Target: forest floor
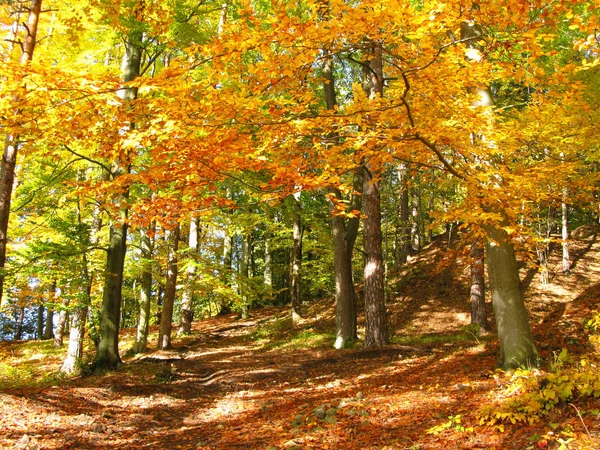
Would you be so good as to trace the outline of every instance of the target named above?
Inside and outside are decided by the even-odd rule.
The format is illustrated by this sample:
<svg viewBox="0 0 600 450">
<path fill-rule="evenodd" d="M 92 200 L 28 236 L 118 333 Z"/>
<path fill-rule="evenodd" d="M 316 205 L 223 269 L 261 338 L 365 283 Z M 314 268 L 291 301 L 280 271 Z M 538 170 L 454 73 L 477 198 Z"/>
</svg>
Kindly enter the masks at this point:
<svg viewBox="0 0 600 450">
<path fill-rule="evenodd" d="M 149 448 L 156 449 L 472 449 L 600 448 L 600 399 L 580 398 L 561 404 L 533 424 L 480 424 L 482 407 L 498 405 L 508 395 L 515 377 L 494 370 L 499 347 L 494 332 L 480 337 L 469 324 L 468 269 L 460 251 L 450 254 L 444 251 L 444 243 L 440 239 L 411 260 L 392 288 L 401 295 L 390 295 L 391 346 L 375 350 L 351 349 L 340 351 L 332 349 L 334 320 L 332 299 L 309 303 L 304 321 L 292 328 L 288 309 L 272 307 L 253 310 L 251 320 L 239 321 L 233 315 L 196 322 L 192 336 L 174 339 L 175 349 L 169 352 L 152 352 L 125 359 L 125 364 L 116 372 L 64 379 L 56 375 L 65 350 L 54 351 L 50 342 L 0 342 L 0 448 L 45 449 Z M 541 285 L 537 268 L 521 269 L 535 339 L 546 366 L 532 376 L 543 376 L 564 347 L 574 357 L 585 354 L 593 361 L 598 361 L 597 350 L 589 344 L 587 323 L 600 300 L 600 246 L 595 229 L 584 229 L 571 244 L 572 270 L 568 276 L 561 273 L 558 246 L 550 258 L 550 283 Z M 123 330 L 123 351 L 130 347 L 133 330 Z"/>
</svg>

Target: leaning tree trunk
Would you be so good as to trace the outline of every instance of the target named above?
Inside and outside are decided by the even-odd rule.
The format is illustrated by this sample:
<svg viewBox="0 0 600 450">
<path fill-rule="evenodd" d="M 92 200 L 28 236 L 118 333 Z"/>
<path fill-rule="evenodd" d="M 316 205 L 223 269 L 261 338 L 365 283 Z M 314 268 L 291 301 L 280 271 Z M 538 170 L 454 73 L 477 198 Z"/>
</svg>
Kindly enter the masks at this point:
<svg viewBox="0 0 600 450">
<path fill-rule="evenodd" d="M 8 235 L 8 226 L 10 211 L 12 194 L 19 142 L 19 136 L 14 134 L 8 133 L 5 139 L 4 150 L 0 172 L 0 305 L 2 301 L 4 278 L 3 270 L 5 266 Z M 39 19 L 41 12 L 42 0 L 32 0 L 29 10 L 28 22 L 25 27 L 27 34 L 22 45 L 23 52 L 20 59 L 21 64 L 27 64 L 32 60 L 34 51 L 37 41 L 36 37 L 38 28 Z M 16 110 L 15 114 L 16 118 L 20 115 L 20 111 Z"/>
<path fill-rule="evenodd" d="M 176 290 L 178 271 L 178 265 L 177 254 L 180 231 L 179 224 L 171 233 L 169 240 L 169 255 L 167 265 L 167 273 L 164 297 L 161 316 L 158 344 L 158 348 L 162 350 L 166 350 L 171 348 L 171 334 L 173 313 Z"/>
<path fill-rule="evenodd" d="M 191 327 L 194 313 L 193 302 L 194 283 L 196 271 L 196 257 L 198 253 L 199 246 L 198 233 L 199 218 L 193 216 L 190 221 L 188 244 L 191 255 L 187 271 L 187 275 L 186 286 L 182 296 L 180 308 L 180 326 L 178 332 L 179 334 L 188 335 L 191 333 Z"/>
<path fill-rule="evenodd" d="M 522 367 L 532 367 L 538 364 L 539 357 L 535 347 L 524 302 L 515 254 L 513 245 L 507 233 L 499 226 L 489 225 L 485 227 L 488 238 L 486 243 L 487 263 L 495 317 L 500 344 L 500 350 L 499 367 L 506 370 Z"/>
<path fill-rule="evenodd" d="M 127 210 L 121 208 L 121 217 L 113 220 L 110 227 L 109 244 L 107 255 L 106 269 L 101 313 L 100 330 L 100 338 L 96 360 L 96 367 L 101 368 L 115 368 L 121 361 L 118 350 L 120 318 L 122 298 L 122 287 L 127 235 Z M 125 53 L 123 59 L 123 78 L 126 83 L 132 81 L 139 76 L 143 49 L 141 45 L 142 32 L 136 31 L 131 33 L 127 41 Z M 116 161 L 112 176 L 116 177 L 126 174 L 129 170 L 128 156 L 126 156 L 120 161 Z M 137 96 L 137 88 L 122 87 L 119 92 L 124 101 L 128 102 L 134 100 Z M 119 204 L 128 197 L 127 192 L 114 201 Z M 133 128 L 133 123 L 129 126 Z"/>
</svg>

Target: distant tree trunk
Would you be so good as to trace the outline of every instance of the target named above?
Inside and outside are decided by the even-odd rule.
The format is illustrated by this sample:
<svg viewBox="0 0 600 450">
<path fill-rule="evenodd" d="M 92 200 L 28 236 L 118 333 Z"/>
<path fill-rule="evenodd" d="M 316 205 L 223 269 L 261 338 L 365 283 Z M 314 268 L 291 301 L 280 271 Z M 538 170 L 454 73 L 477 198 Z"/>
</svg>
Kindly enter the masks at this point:
<svg viewBox="0 0 600 450">
<path fill-rule="evenodd" d="M 171 335 L 172 321 L 178 273 L 178 265 L 177 254 L 180 230 L 179 224 L 171 233 L 169 240 L 169 255 L 167 265 L 167 273 L 165 290 L 160 325 L 158 348 L 162 350 L 166 350 L 171 348 Z"/>
<path fill-rule="evenodd" d="M 471 282 L 470 296 L 471 300 L 471 324 L 476 325 L 484 329 L 488 328 L 485 298 L 484 265 L 484 248 L 479 241 L 474 241 L 472 247 Z"/>
<path fill-rule="evenodd" d="M 37 319 L 36 336 L 39 341 L 43 338 L 44 324 L 45 323 L 44 318 L 44 313 L 45 309 L 43 305 L 40 304 L 39 306 L 38 304 Z"/>
<path fill-rule="evenodd" d="M 294 324 L 302 318 L 302 309 L 301 290 L 300 286 L 301 280 L 302 250 L 302 240 L 304 231 L 301 219 L 300 191 L 293 195 L 293 206 L 294 210 L 293 217 L 293 244 L 291 256 L 290 281 L 291 291 L 290 289 L 292 308 L 292 319 Z"/>
<path fill-rule="evenodd" d="M 54 311 L 51 309 L 47 309 L 46 315 L 46 319 L 44 329 L 43 339 L 45 340 L 49 340 L 53 339 L 53 325 Z"/>
<path fill-rule="evenodd" d="M 240 269 L 239 291 L 241 300 L 239 315 L 241 319 L 247 319 L 249 316 L 249 288 L 250 266 L 251 240 L 251 234 L 249 231 L 242 236 L 242 251 Z"/>
<path fill-rule="evenodd" d="M 193 319 L 194 310 L 193 305 L 194 283 L 196 272 L 196 262 L 195 258 L 198 252 L 199 244 L 198 234 L 199 222 L 199 217 L 192 217 L 190 223 L 188 245 L 193 257 L 188 265 L 187 274 L 186 286 L 182 296 L 180 311 L 180 326 L 178 332 L 180 334 L 189 335 L 191 332 L 191 326 Z"/>
<path fill-rule="evenodd" d="M 364 281 L 365 303 L 365 337 L 364 346 L 368 348 L 382 346 L 388 344 L 388 336 L 384 286 L 385 280 L 382 247 L 381 212 L 381 204 L 378 175 L 371 172 L 371 168 L 367 166 L 364 170 L 363 201 L 365 218 L 363 222 L 363 241 L 365 256 Z M 368 62 L 368 70 L 365 66 L 365 72 L 368 82 L 368 95 L 371 100 L 383 95 L 384 80 L 383 75 L 383 68 L 382 47 L 380 43 L 372 43 Z"/>
<path fill-rule="evenodd" d="M 47 310 L 46 319 L 44 330 L 43 339 L 48 340 L 53 339 L 54 335 L 53 333 L 54 323 L 54 307 L 50 308 L 50 306 Z M 49 291 L 49 303 L 52 303 L 55 299 L 57 295 L 57 283 L 55 279 L 51 285 Z"/>
<path fill-rule="evenodd" d="M 152 288 L 153 278 L 152 274 L 153 242 L 150 236 L 142 231 L 141 236 L 141 254 L 143 261 L 143 270 L 141 276 L 139 316 L 137 328 L 136 339 L 133 349 L 134 353 L 141 353 L 147 351 L 147 343 L 151 304 L 152 300 Z M 151 231 L 155 232 L 155 227 L 153 224 Z"/>
<path fill-rule="evenodd" d="M 271 244 L 271 240 L 273 236 L 272 232 L 267 230 L 264 237 L 265 241 L 264 248 L 264 284 L 270 289 L 273 285 L 273 274 L 272 261 Z"/>
<path fill-rule="evenodd" d="M 567 193 L 566 188 L 563 195 L 563 201 L 561 206 L 562 216 L 562 225 L 561 229 L 562 243 L 562 272 L 566 274 L 570 273 L 570 264 L 569 248 L 568 213 L 568 206 L 566 202 Z"/>
<path fill-rule="evenodd" d="M 398 172 L 401 191 L 400 196 L 400 218 L 401 242 L 399 252 L 399 257 L 398 261 L 399 265 L 406 264 L 409 253 L 410 254 L 412 246 L 411 247 L 410 238 L 411 230 L 409 218 L 409 197 L 408 180 L 409 176 L 407 164 L 402 164 Z"/>
<path fill-rule="evenodd" d="M 487 262 L 494 312 L 500 343 L 500 352 L 499 365 L 502 369 L 507 370 L 523 367 L 537 366 L 539 359 L 532 336 L 528 318 L 528 313 L 525 307 L 513 244 L 504 229 L 499 226 L 488 225 L 484 227 L 488 236 L 486 244 Z"/>
<path fill-rule="evenodd" d="M 127 237 L 127 209 L 121 208 L 121 217 L 112 221 L 110 228 L 109 244 L 106 263 L 106 268 L 100 324 L 100 338 L 96 360 L 96 368 L 116 368 L 121 361 L 118 349 L 122 296 L 122 286 Z M 130 82 L 139 76 L 143 49 L 142 44 L 142 31 L 133 31 L 127 40 L 122 69 L 124 82 Z M 129 162 L 126 154 L 122 160 L 117 161 L 113 170 L 114 177 L 126 174 L 129 170 Z M 131 101 L 137 98 L 137 87 L 128 88 L 124 87 L 118 92 L 124 101 Z M 119 203 L 128 196 L 128 191 L 115 201 Z"/>
<path fill-rule="evenodd" d="M 69 298 L 63 298 L 62 302 L 62 306 L 59 313 L 57 324 L 54 336 L 54 347 L 62 347 L 63 343 L 65 328 L 67 320 L 68 312 L 67 310 L 69 305 Z"/>
<path fill-rule="evenodd" d="M 421 247 L 421 239 L 419 225 L 420 218 L 419 199 L 419 191 L 417 187 L 415 187 L 412 192 L 412 208 L 411 212 L 412 220 L 411 230 L 412 252 L 418 252 Z"/>
<path fill-rule="evenodd" d="M 6 259 L 6 251 L 8 239 L 8 226 L 10 211 L 12 194 L 19 142 L 19 136 L 9 132 L 6 136 L 2 161 L 0 168 L 0 306 L 2 302 L 4 279 L 3 268 L 4 270 Z M 37 40 L 36 38 L 38 29 L 39 18 L 41 13 L 42 0 L 32 0 L 29 10 L 28 22 L 25 28 L 27 33 L 22 44 L 21 64 L 27 64 L 33 59 L 33 55 Z M 20 111 L 16 110 L 14 115 L 19 117 Z"/>
<path fill-rule="evenodd" d="M 20 340 L 22 339 L 23 329 L 23 325 L 25 312 L 25 308 L 26 307 L 22 306 L 19 311 L 19 315 L 17 321 L 16 332 L 15 330 L 14 340 Z"/>
</svg>

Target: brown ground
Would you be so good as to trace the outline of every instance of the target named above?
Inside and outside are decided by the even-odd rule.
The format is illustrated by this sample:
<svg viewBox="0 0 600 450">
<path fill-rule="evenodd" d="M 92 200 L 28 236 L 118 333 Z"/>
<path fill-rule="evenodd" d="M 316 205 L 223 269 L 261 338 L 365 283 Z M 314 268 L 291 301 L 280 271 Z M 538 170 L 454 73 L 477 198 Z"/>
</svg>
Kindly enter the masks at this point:
<svg viewBox="0 0 600 450">
<path fill-rule="evenodd" d="M 559 448 L 559 432 L 568 426 L 579 437 L 564 448 L 600 448 L 599 415 L 583 415 L 583 424 L 573 407 L 559 408 L 544 421 L 531 426 L 507 425 L 504 432 L 478 425 L 476 411 L 498 398 L 504 379 L 493 372 L 498 347 L 493 334 L 478 341 L 468 331 L 469 319 L 465 271 L 458 261 L 432 275 L 432 260 L 441 261 L 442 252 L 434 245 L 427 250 L 429 256 L 414 259 L 398 288 L 403 295 L 390 302 L 393 344 L 381 350 L 332 350 L 329 341 L 314 348 L 274 347 L 255 333 L 253 340 L 248 335 L 259 330 L 279 340 L 291 335 L 286 310 L 271 308 L 253 311 L 252 321 L 236 321 L 234 315 L 196 323 L 193 337 L 175 341 L 176 351 L 147 354 L 127 361 L 123 369 L 111 374 L 88 376 L 46 387 L 0 389 L 0 447 L 5 448 L 78 449 L 116 448 L 249 449 L 499 449 Z M 590 351 L 583 327 L 599 300 L 600 245 L 594 233 L 572 243 L 573 271 L 569 276 L 559 273 L 558 250 L 553 252 L 550 284 L 541 286 L 536 269 L 522 269 L 534 333 L 540 354 L 549 361 L 564 346 L 574 355 Z M 307 340 L 332 327 L 332 303 L 311 305 L 307 320 L 300 326 Z M 19 353 L 20 343 L 1 343 L 0 363 Z M 578 401 L 579 410 L 600 410 L 600 401 Z M 444 423 L 453 425 L 438 434 L 427 432 Z M 48 363 L 48 370 L 56 370 L 56 363 Z M 473 432 L 459 429 L 474 426 Z"/>
</svg>

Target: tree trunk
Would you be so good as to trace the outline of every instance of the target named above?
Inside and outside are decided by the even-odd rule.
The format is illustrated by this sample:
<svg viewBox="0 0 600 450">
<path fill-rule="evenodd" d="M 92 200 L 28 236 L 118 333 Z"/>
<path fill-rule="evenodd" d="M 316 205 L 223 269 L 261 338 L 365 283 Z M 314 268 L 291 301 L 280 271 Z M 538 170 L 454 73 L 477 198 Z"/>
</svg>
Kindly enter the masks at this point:
<svg viewBox="0 0 600 450">
<path fill-rule="evenodd" d="M 44 326 L 45 321 L 44 320 L 44 313 L 45 309 L 43 305 L 38 305 L 37 318 L 36 336 L 38 340 L 42 340 L 43 336 Z"/>
<path fill-rule="evenodd" d="M 45 324 L 43 338 L 45 340 L 49 340 L 53 339 L 53 331 L 54 311 L 51 309 L 47 309 L 46 319 Z"/>
<path fill-rule="evenodd" d="M 373 179 L 371 174 L 367 173 L 364 179 L 363 199 L 365 218 L 363 224 L 365 261 L 364 276 L 365 308 L 365 335 L 364 348 L 385 346 L 388 342 L 387 319 L 386 314 L 384 283 L 384 269 L 382 253 L 382 243 L 380 197 L 378 182 Z"/>
<path fill-rule="evenodd" d="M 408 167 L 404 164 L 402 164 L 398 173 L 401 191 L 400 198 L 400 224 L 401 234 L 400 255 L 398 261 L 399 265 L 406 264 L 408 256 L 411 250 L 410 237 L 410 232 L 411 230 L 409 218 L 409 200 L 408 177 L 409 179 Z"/>
<path fill-rule="evenodd" d="M 180 334 L 189 335 L 191 332 L 191 326 L 193 319 L 194 310 L 193 305 L 194 282 L 196 274 L 196 260 L 195 258 L 198 253 L 199 244 L 198 233 L 199 218 L 195 217 L 191 217 L 190 224 L 188 246 L 193 256 L 188 266 L 187 273 L 186 287 L 183 293 L 180 310 L 180 326 L 178 332 Z"/>
<path fill-rule="evenodd" d="M 365 218 L 363 222 L 363 241 L 365 256 L 364 281 L 365 303 L 365 336 L 364 347 L 369 348 L 382 346 L 388 344 L 388 336 L 384 286 L 385 282 L 384 265 L 382 250 L 381 205 L 378 175 L 371 170 L 380 169 L 367 166 L 364 170 L 363 201 Z M 368 70 L 365 66 L 365 74 L 367 78 L 368 85 L 367 94 L 371 100 L 383 95 L 384 82 L 383 73 L 382 47 L 380 43 L 372 43 L 371 50 L 368 61 Z"/>
<path fill-rule="evenodd" d="M 264 252 L 264 283 L 267 288 L 272 288 L 273 284 L 273 272 L 272 263 L 271 244 L 271 240 L 274 234 L 268 230 L 267 230 L 264 237 L 265 241 Z"/>
<path fill-rule="evenodd" d="M 58 317 L 57 324 L 54 337 L 54 347 L 62 347 L 63 343 L 65 328 L 68 314 L 67 309 L 69 305 L 69 299 L 65 298 L 62 301 L 62 306 Z"/>
<path fill-rule="evenodd" d="M 121 209 L 121 216 L 118 221 L 113 219 L 110 227 L 109 248 L 108 248 L 101 314 L 100 331 L 100 338 L 96 360 L 96 368 L 116 368 L 121 362 L 118 349 L 120 316 L 122 299 L 122 287 L 127 235 L 127 209 Z M 141 45 L 142 33 L 136 30 L 128 37 L 122 68 L 124 82 L 130 82 L 139 76 L 143 49 Z M 117 177 L 129 172 L 129 163 L 126 156 L 124 160 L 116 161 L 112 176 Z M 137 88 L 122 87 L 119 92 L 120 96 L 126 101 L 134 100 L 137 96 Z M 119 204 L 128 197 L 128 191 L 114 201 Z"/>
<path fill-rule="evenodd" d="M 300 285 L 301 281 L 302 247 L 303 228 L 301 218 L 300 192 L 296 192 L 293 196 L 293 207 L 294 211 L 293 216 L 293 244 L 291 256 L 290 284 L 291 288 L 292 319 L 294 323 L 298 322 L 302 316 L 302 310 L 301 289 Z"/>
<path fill-rule="evenodd" d="M 153 281 L 152 270 L 153 246 L 153 241 L 146 233 L 141 232 L 141 253 L 144 267 L 141 275 L 140 298 L 139 316 L 135 343 L 133 349 L 134 353 L 142 353 L 146 351 L 147 345 L 148 331 L 152 298 L 152 285 Z M 155 231 L 153 226 L 152 231 Z"/>
<path fill-rule="evenodd" d="M 73 311 L 70 332 L 68 349 L 66 357 L 60 371 L 69 374 L 76 373 L 79 369 L 78 365 L 83 355 L 83 347 L 85 326 L 88 310 L 88 306 L 86 306 L 77 308 Z"/>
<path fill-rule="evenodd" d="M 355 330 L 354 309 L 354 289 L 352 280 L 351 265 L 348 271 L 348 264 L 349 258 L 347 254 L 346 229 L 343 218 L 339 216 L 333 216 L 331 220 L 332 224 L 334 252 L 334 269 L 336 292 L 336 340 L 334 346 L 337 349 L 341 349 L 354 339 Z"/>
<path fill-rule="evenodd" d="M 247 319 L 249 316 L 249 279 L 251 243 L 250 244 L 251 236 L 250 230 L 248 232 L 242 235 L 242 251 L 240 268 L 239 287 L 239 292 L 241 300 L 239 315 L 241 319 Z"/>
<path fill-rule="evenodd" d="M 474 241 L 472 247 L 471 282 L 470 296 L 471 300 L 471 324 L 477 325 L 483 329 L 488 329 L 487 318 L 487 313 L 485 299 L 484 264 L 484 249 L 479 241 Z"/>
<path fill-rule="evenodd" d="M 19 136 L 8 133 L 5 139 L 4 150 L 2 162 L 0 169 L 0 306 L 2 301 L 4 282 L 4 277 L 3 270 L 5 266 L 8 237 L 8 226 L 10 211 L 12 194 L 19 142 Z M 27 34 L 22 45 L 23 52 L 21 56 L 21 64 L 26 64 L 32 60 L 37 40 L 36 38 L 40 14 L 41 12 L 42 0 L 32 0 L 29 12 L 27 26 L 25 27 Z M 17 109 L 14 116 L 19 116 L 20 112 Z"/>
<path fill-rule="evenodd" d="M 172 321 L 178 273 L 177 256 L 180 229 L 179 224 L 171 233 L 169 240 L 169 256 L 167 264 L 167 273 L 165 291 L 161 316 L 158 347 L 161 350 L 171 349 L 171 337 Z"/>
<path fill-rule="evenodd" d="M 53 331 L 54 323 L 54 310 L 55 306 L 51 307 L 53 308 L 48 307 L 47 312 L 44 330 L 43 339 L 45 340 L 49 340 L 53 339 L 54 335 Z M 53 303 L 57 296 L 57 285 L 55 279 L 50 287 L 49 294 L 49 304 Z"/>
<path fill-rule="evenodd" d="M 561 206 L 562 216 L 561 220 L 562 224 L 561 230 L 562 244 L 562 272 L 566 274 L 570 273 L 570 265 L 569 246 L 568 237 L 569 239 L 568 222 L 568 206 L 565 200 L 567 196 L 566 189 L 563 195 L 563 201 Z"/>
<path fill-rule="evenodd" d="M 486 244 L 487 262 L 495 318 L 500 342 L 500 352 L 499 365 L 502 369 L 507 370 L 523 367 L 537 366 L 539 358 L 535 347 L 528 320 L 528 313 L 524 303 L 513 244 L 505 231 L 498 226 L 487 225 L 485 229 L 488 237 Z"/>
<path fill-rule="evenodd" d="M 25 308 L 26 307 L 22 306 L 19 311 L 19 315 L 17 321 L 16 332 L 15 330 L 14 340 L 21 340 L 22 338 L 23 328 L 23 324 L 25 313 Z"/>
</svg>

